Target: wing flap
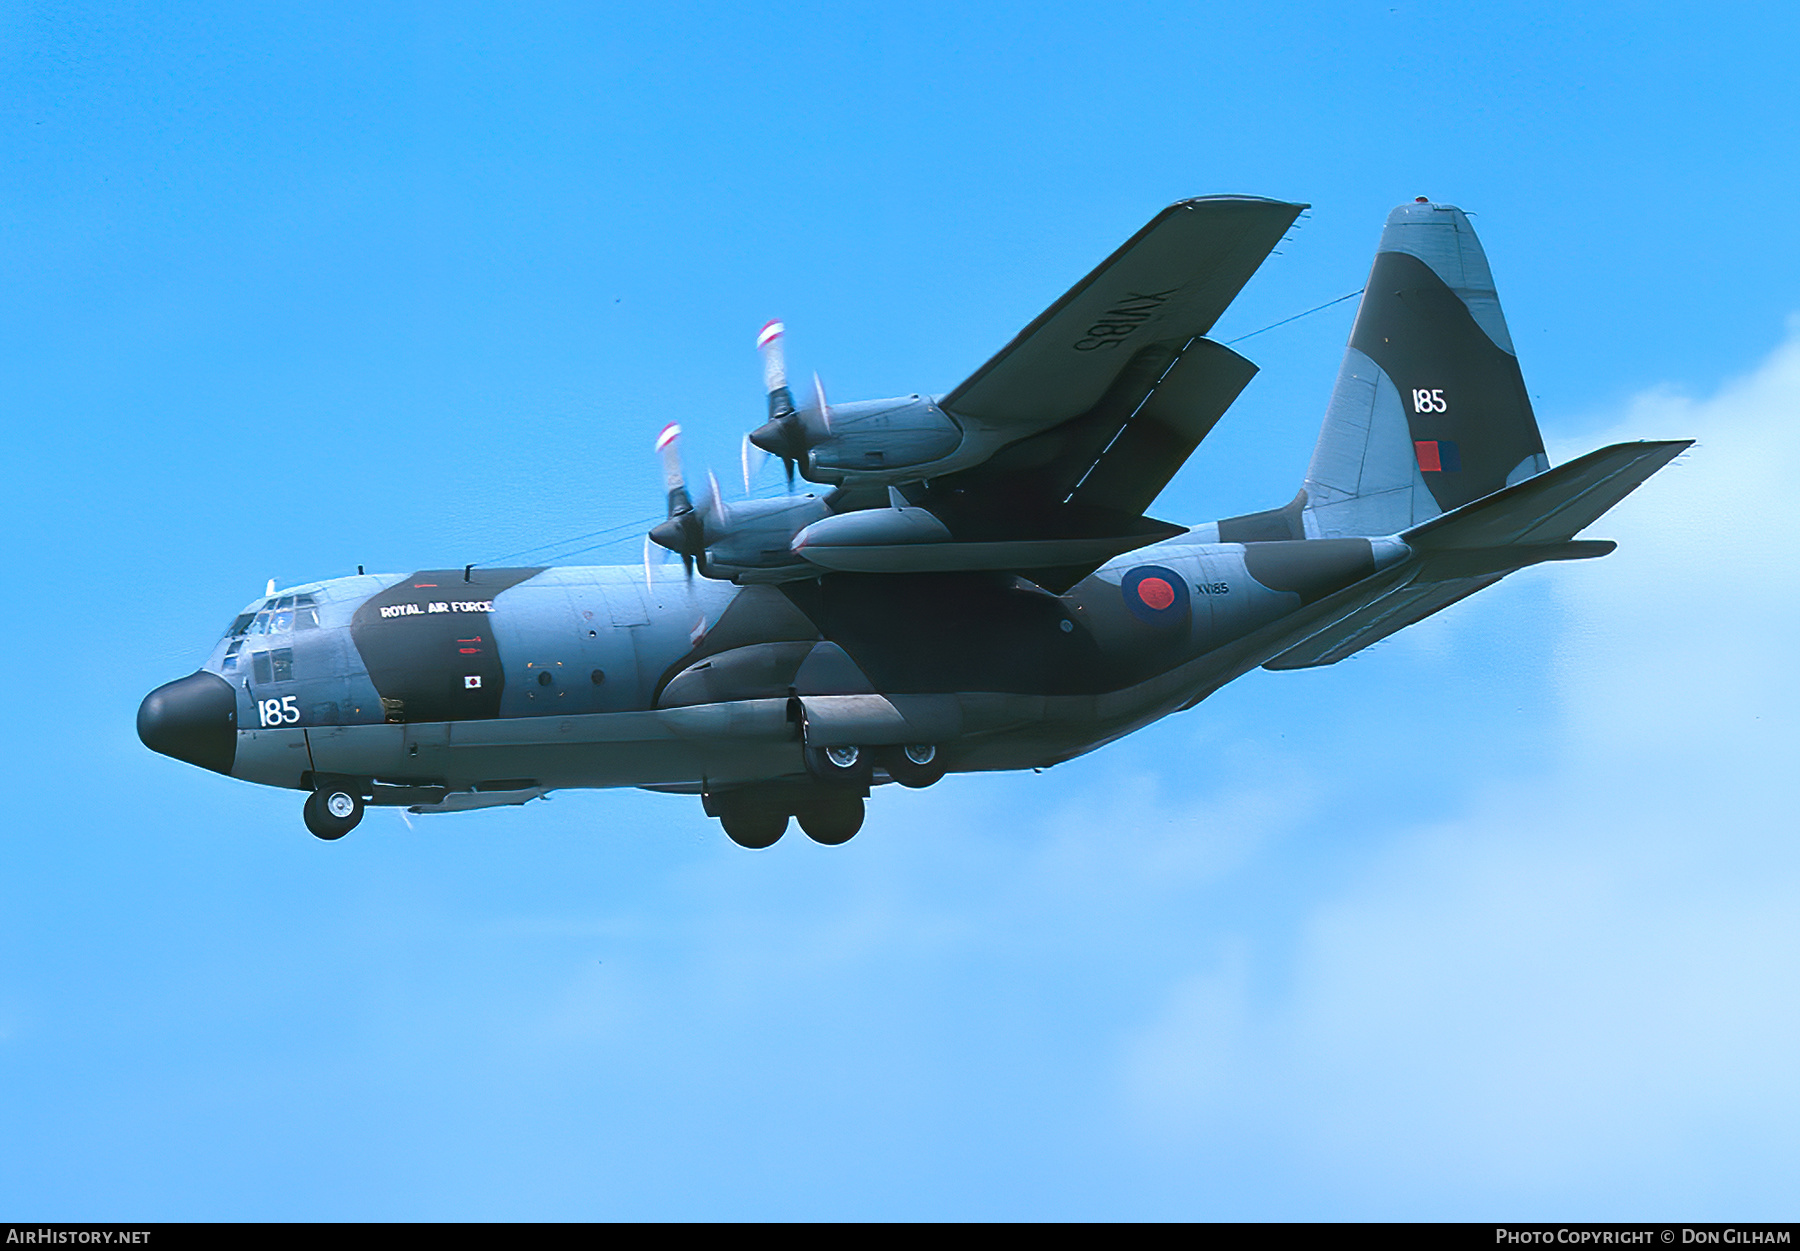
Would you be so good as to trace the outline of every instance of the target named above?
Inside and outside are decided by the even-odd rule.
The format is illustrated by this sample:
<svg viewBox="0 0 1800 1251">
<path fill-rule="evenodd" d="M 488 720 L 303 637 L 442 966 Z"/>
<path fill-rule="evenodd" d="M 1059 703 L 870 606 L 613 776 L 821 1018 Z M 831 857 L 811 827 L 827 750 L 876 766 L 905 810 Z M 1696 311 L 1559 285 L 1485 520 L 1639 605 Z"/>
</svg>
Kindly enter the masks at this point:
<svg viewBox="0 0 1800 1251">
<path fill-rule="evenodd" d="M 1144 513 L 1257 372 L 1256 366 L 1228 348 L 1207 339 L 1197 340 L 1184 352 L 1088 470 L 1072 494 L 1071 503 L 1129 513 Z"/>
</svg>

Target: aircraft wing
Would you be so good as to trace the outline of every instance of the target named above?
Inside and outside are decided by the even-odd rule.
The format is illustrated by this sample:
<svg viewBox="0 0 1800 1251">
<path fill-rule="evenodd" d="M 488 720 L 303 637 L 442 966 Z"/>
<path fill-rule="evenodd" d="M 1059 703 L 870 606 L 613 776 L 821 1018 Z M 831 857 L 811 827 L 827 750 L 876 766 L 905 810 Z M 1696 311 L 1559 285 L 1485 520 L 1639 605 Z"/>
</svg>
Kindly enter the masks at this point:
<svg viewBox="0 0 1800 1251">
<path fill-rule="evenodd" d="M 1255 365 L 1205 335 L 1306 206 L 1263 198 L 1228 196 L 1185 200 L 1166 208 L 967 380 L 939 401 L 923 397 L 833 408 L 792 409 L 785 385 L 770 390 L 772 421 L 749 437 L 760 447 L 805 460 L 808 478 L 836 484 L 829 513 L 797 531 L 787 552 L 764 541 L 753 546 L 776 553 L 774 564 L 736 571 L 735 576 L 773 581 L 816 575 L 818 570 L 905 574 L 939 572 L 1018 574 L 1059 592 L 1121 553 L 1178 535 L 1184 529 L 1146 516 L 1146 509 L 1256 373 Z M 768 378 L 786 378 L 778 360 Z"/>
<path fill-rule="evenodd" d="M 1208 331 L 1306 206 L 1257 197 L 1222 196 L 1184 200 L 1168 207 L 1015 337 L 1009 344 L 940 402 L 957 418 L 1012 430 L 1015 438 L 1086 413 L 1101 401 L 1136 355 L 1153 344 L 1175 353 Z"/>
</svg>

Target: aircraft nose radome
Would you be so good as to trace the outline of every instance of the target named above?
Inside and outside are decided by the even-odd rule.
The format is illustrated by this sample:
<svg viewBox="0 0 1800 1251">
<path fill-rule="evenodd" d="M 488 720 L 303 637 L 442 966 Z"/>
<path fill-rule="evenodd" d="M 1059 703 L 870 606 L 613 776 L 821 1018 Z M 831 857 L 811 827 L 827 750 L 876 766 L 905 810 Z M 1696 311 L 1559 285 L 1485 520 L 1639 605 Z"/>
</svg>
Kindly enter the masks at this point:
<svg viewBox="0 0 1800 1251">
<path fill-rule="evenodd" d="M 223 678 L 203 670 L 157 688 L 144 699 L 136 719 L 139 736 L 146 746 L 159 753 L 227 775 L 234 764 L 236 739 L 236 699 L 234 690 Z"/>
</svg>

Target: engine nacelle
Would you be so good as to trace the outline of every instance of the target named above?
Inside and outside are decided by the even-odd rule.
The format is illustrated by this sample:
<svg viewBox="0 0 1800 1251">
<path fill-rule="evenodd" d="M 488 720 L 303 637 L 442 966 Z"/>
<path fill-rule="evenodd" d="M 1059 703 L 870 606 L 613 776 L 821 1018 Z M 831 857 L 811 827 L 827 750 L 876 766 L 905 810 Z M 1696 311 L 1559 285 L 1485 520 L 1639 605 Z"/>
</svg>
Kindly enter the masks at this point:
<svg viewBox="0 0 1800 1251">
<path fill-rule="evenodd" d="M 951 455 L 962 442 L 962 430 L 930 397 L 916 396 L 833 405 L 829 413 L 829 431 L 810 432 L 805 475 L 814 481 L 843 482 L 848 475 L 879 474 L 895 469 L 926 465 Z"/>
</svg>

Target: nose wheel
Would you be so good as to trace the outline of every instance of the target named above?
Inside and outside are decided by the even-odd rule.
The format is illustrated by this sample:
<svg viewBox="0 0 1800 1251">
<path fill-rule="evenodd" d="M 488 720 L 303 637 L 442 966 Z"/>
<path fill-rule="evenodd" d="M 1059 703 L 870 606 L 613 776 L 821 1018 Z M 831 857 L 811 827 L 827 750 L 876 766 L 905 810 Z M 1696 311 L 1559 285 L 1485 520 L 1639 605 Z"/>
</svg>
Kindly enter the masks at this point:
<svg viewBox="0 0 1800 1251">
<path fill-rule="evenodd" d="M 323 840 L 334 841 L 349 833 L 361 820 L 365 805 L 360 795 L 341 787 L 326 787 L 314 791 L 308 797 L 303 808 L 303 818 L 310 833 Z"/>
</svg>

